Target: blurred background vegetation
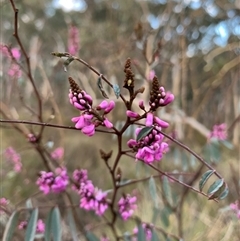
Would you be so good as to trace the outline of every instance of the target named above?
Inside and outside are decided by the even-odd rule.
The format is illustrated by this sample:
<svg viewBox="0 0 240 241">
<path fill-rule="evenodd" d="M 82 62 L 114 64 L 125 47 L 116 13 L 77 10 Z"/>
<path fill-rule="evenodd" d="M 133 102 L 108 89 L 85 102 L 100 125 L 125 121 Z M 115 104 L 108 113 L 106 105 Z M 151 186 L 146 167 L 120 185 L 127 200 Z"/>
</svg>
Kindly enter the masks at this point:
<svg viewBox="0 0 240 241">
<path fill-rule="evenodd" d="M 228 209 L 228 205 L 239 198 L 239 190 L 240 100 L 239 96 L 240 90 L 240 1 L 236 0 L 134 0 L 130 1 L 110 0 L 52 0 L 22 0 L 15 1 L 16 5 L 19 10 L 19 35 L 26 50 L 30 57 L 31 67 L 35 82 L 43 100 L 44 122 L 68 125 L 72 125 L 71 118 L 79 114 L 69 105 L 67 76 L 72 76 L 98 103 L 103 98 L 97 87 L 97 76 L 84 66 L 74 63 L 69 66 L 67 73 L 63 71 L 62 61 L 51 56 L 51 52 L 68 52 L 69 30 L 70 26 L 76 26 L 79 32 L 80 45 L 77 55 L 105 75 L 110 81 L 122 87 L 124 78 L 124 65 L 127 58 L 131 57 L 137 87 L 145 86 L 145 92 L 140 97 L 147 103 L 150 83 L 149 76 L 154 71 L 163 86 L 175 95 L 175 102 L 169 107 L 158 112 L 159 116 L 170 123 L 167 133 L 176 133 L 177 138 L 204 156 L 203 147 L 206 143 L 209 132 L 214 124 L 227 123 L 228 129 L 228 140 L 234 144 L 230 151 L 224 146 L 219 150 L 222 154 L 218 161 L 212 163 L 228 182 L 230 190 L 229 198 L 218 204 L 208 201 L 203 197 L 191 193 L 188 198 L 184 207 L 184 231 L 186 240 L 240 240 L 238 229 L 240 225 L 236 218 Z M 114 139 L 98 135 L 88 139 L 77 131 L 46 128 L 44 134 L 45 145 L 50 150 L 62 145 L 65 150 L 64 160 L 70 171 L 77 167 L 88 168 L 90 177 L 99 187 L 107 189 L 111 188 L 110 178 L 104 165 L 100 159 L 98 149 L 115 150 Z M 28 197 L 36 191 L 35 181 L 36 175 L 43 167 L 41 159 L 24 137 L 9 125 L 1 125 L 2 136 L 1 153 L 9 146 L 13 146 L 21 155 L 24 168 L 21 175 L 15 175 L 8 164 L 2 161 L 1 180 L 1 196 L 6 196 L 15 204 Z M 36 120 L 22 104 L 26 103 L 33 108 L 37 108 L 37 102 L 32 87 L 24 73 L 18 80 L 6 75 L 10 64 L 2 59 L 1 72 L 1 107 L 10 119 Z M 197 165 L 173 145 L 169 155 L 162 160 L 161 168 L 170 171 L 194 172 Z M 14 14 L 9 1 L 1 0 L 1 42 L 12 47 L 18 47 L 13 36 L 14 22 Z M 136 188 L 142 190 L 138 214 L 145 221 L 151 221 L 151 216 L 145 207 L 150 205 L 146 199 L 147 185 L 138 184 Z M 104 86 L 110 98 L 117 101 L 117 107 L 111 118 L 116 125 L 120 126 L 125 119 L 125 112 L 111 90 Z M 135 163 L 129 169 L 129 160 L 125 159 L 120 165 L 124 174 L 127 178 L 136 176 Z M 169 215 L 170 224 L 162 225 L 167 231 L 176 233 L 176 221 Z M 31 129 L 38 133 L 39 127 L 20 126 L 27 134 Z M 134 130 L 129 130 L 125 135 L 126 141 L 134 135 Z M 173 192 L 177 193 L 179 186 L 172 183 Z M 39 197 L 38 202 L 47 202 L 45 197 Z M 26 62 L 22 57 L 19 62 L 26 67 Z M 121 88 L 122 95 L 128 93 Z"/>
</svg>

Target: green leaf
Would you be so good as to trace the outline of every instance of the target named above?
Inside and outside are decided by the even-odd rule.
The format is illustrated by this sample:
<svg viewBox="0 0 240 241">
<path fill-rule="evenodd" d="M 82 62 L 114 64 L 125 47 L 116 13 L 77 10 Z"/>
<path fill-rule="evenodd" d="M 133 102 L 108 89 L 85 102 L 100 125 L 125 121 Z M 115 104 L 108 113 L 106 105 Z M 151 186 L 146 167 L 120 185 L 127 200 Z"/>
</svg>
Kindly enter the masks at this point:
<svg viewBox="0 0 240 241">
<path fill-rule="evenodd" d="M 19 212 L 20 211 L 14 211 L 10 217 L 4 231 L 3 237 L 2 241 L 12 241 L 12 238 L 13 234 L 18 222 Z"/>
<path fill-rule="evenodd" d="M 44 235 L 45 241 L 51 241 L 51 223 L 52 225 L 51 221 L 52 217 L 53 209 L 51 209 L 47 217 L 45 224 L 45 230 Z"/>
<path fill-rule="evenodd" d="M 61 241 L 61 236 L 62 232 L 61 225 L 61 221 L 60 212 L 58 207 L 54 207 L 52 212 L 51 219 L 51 232 L 53 236 L 53 240 L 56 241 Z"/>
<path fill-rule="evenodd" d="M 33 208 L 32 201 L 30 198 L 28 199 L 27 199 L 26 203 L 26 207 L 30 209 Z"/>
<path fill-rule="evenodd" d="M 164 196 L 170 205 L 172 206 L 173 202 L 172 203 L 172 198 L 171 191 L 168 178 L 165 176 L 164 175 L 162 180 L 163 184 L 163 192 Z"/>
<path fill-rule="evenodd" d="M 69 209 L 67 211 L 67 219 L 69 224 L 70 230 L 72 237 L 72 241 L 76 241 L 80 240 L 78 238 L 76 226 L 72 211 L 73 210 Z"/>
<path fill-rule="evenodd" d="M 220 195 L 218 198 L 220 200 L 224 199 L 226 196 L 227 198 L 227 196 L 229 192 L 229 188 L 226 186 L 224 190 Z"/>
<path fill-rule="evenodd" d="M 140 241 L 146 241 L 146 237 L 145 232 L 143 228 L 141 223 L 139 223 L 138 226 L 137 240 Z"/>
<path fill-rule="evenodd" d="M 199 189 L 201 192 L 203 188 L 207 181 L 214 172 L 213 170 L 209 170 L 207 171 L 201 176 L 201 180 L 199 182 Z"/>
<path fill-rule="evenodd" d="M 170 213 L 168 208 L 166 207 L 162 209 L 160 213 L 161 218 L 161 222 L 162 221 L 164 226 L 167 227 L 168 227 L 170 223 L 169 222 L 169 215 Z"/>
<path fill-rule="evenodd" d="M 89 231 L 86 233 L 86 237 L 88 241 L 100 241 L 94 234 Z"/>
<path fill-rule="evenodd" d="M 216 192 L 221 188 L 224 183 L 224 180 L 223 179 L 219 179 L 213 183 L 209 188 L 207 192 L 208 195 L 210 195 Z"/>
<path fill-rule="evenodd" d="M 137 137 L 136 141 L 137 139 L 137 142 L 144 138 L 145 137 L 152 131 L 154 127 L 152 126 L 150 127 L 146 127 L 142 128 L 140 132 L 138 133 Z"/>
<path fill-rule="evenodd" d="M 131 236 L 129 232 L 125 232 L 123 236 L 124 241 L 131 241 L 131 239 L 132 241 Z"/>
<path fill-rule="evenodd" d="M 227 148 L 231 150 L 235 149 L 234 148 L 233 144 L 228 141 L 224 140 L 223 140 L 219 142 Z"/>
<path fill-rule="evenodd" d="M 157 207 L 158 205 L 158 199 L 156 186 L 154 178 L 151 176 L 151 178 L 149 180 L 149 189 L 151 197 L 154 203 L 154 206 Z"/>
<path fill-rule="evenodd" d="M 157 235 L 155 231 L 153 230 L 152 229 L 152 234 L 151 241 L 160 241 L 160 240 Z"/>
<path fill-rule="evenodd" d="M 35 237 L 37 223 L 38 217 L 38 208 L 37 208 L 32 211 L 29 221 L 28 222 L 28 223 L 25 236 L 25 241 L 33 241 Z"/>
<path fill-rule="evenodd" d="M 115 94 L 117 98 L 118 99 L 120 95 L 120 88 L 118 84 L 113 84 L 113 89 Z"/>
<path fill-rule="evenodd" d="M 160 213 L 160 210 L 158 208 L 154 207 L 153 206 L 153 210 L 152 214 L 153 212 L 152 221 L 152 222 L 150 223 L 155 224 Z"/>
</svg>

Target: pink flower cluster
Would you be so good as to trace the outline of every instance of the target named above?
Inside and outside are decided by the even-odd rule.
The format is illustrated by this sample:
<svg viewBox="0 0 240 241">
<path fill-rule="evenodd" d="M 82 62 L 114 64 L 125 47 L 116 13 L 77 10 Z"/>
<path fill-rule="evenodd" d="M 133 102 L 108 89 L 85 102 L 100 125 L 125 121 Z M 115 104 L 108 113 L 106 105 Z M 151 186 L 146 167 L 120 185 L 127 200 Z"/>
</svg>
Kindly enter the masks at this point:
<svg viewBox="0 0 240 241">
<path fill-rule="evenodd" d="M 64 153 L 64 149 L 61 147 L 59 147 L 55 149 L 51 154 L 51 158 L 57 161 L 58 160 L 59 160 L 63 157 Z"/>
<path fill-rule="evenodd" d="M 75 124 L 76 128 L 81 130 L 83 134 L 88 135 L 86 136 L 91 136 L 95 134 L 95 128 L 100 125 L 104 126 L 107 128 L 111 129 L 114 125 L 107 119 L 106 114 L 110 113 L 113 109 L 115 107 L 115 103 L 116 102 L 112 101 L 109 102 L 105 100 L 100 103 L 95 109 L 92 106 L 93 101 L 91 96 L 89 95 L 84 91 L 83 90 L 79 93 L 74 92 L 70 89 L 69 97 L 70 101 L 71 104 L 76 108 L 82 112 L 80 116 L 72 118 L 72 120 Z M 103 115 L 100 115 L 99 111 L 103 111 Z"/>
<path fill-rule="evenodd" d="M 132 148 L 137 151 L 136 155 L 135 156 L 137 160 L 142 160 L 146 163 L 151 163 L 155 161 L 160 161 L 165 153 L 169 150 L 168 145 L 167 143 L 163 141 L 164 136 L 153 129 L 147 136 L 138 141 L 131 139 L 127 143 L 130 148 Z M 136 130 L 136 134 L 137 136 L 142 129 L 142 128 L 137 128 Z"/>
<path fill-rule="evenodd" d="M 107 194 L 107 193 L 93 186 L 91 179 L 90 181 L 88 178 L 87 170 L 82 169 L 80 170 L 75 170 L 73 173 L 73 178 L 76 183 L 73 187 L 73 191 L 74 189 L 80 196 L 80 207 L 84 209 L 89 211 L 90 210 L 95 211 L 96 214 L 100 216 L 104 214 L 108 207 L 107 198 L 106 200 Z"/>
<path fill-rule="evenodd" d="M 19 61 L 21 54 L 18 48 L 12 48 L 10 54 L 7 47 L 1 44 L 0 45 L 0 52 L 5 56 L 10 59 L 14 58 L 17 61 Z M 20 78 L 22 73 L 20 68 L 19 65 L 13 62 L 12 62 L 8 71 L 8 75 L 11 77 Z"/>
<path fill-rule="evenodd" d="M 214 125 L 213 128 L 212 132 L 209 135 L 209 139 L 214 138 L 218 139 L 219 140 L 226 140 L 227 138 L 227 125 L 224 123 L 223 123 L 219 125 Z"/>
<path fill-rule="evenodd" d="M 165 106 L 171 103 L 174 99 L 174 95 L 170 93 L 166 93 L 164 87 L 157 87 L 157 92 L 155 88 L 152 92 L 149 103 L 149 109 L 147 112 L 143 101 L 139 101 L 139 106 L 145 113 L 142 117 L 138 113 L 128 110 L 125 114 L 130 118 L 138 120 L 142 118 L 143 116 L 146 117 L 145 126 L 150 128 L 151 126 L 155 128 L 143 138 L 139 140 L 130 139 L 127 144 L 132 149 L 137 152 L 135 156 L 137 160 L 142 160 L 146 163 L 151 163 L 156 160 L 159 161 L 163 156 L 169 149 L 168 143 L 163 141 L 164 136 L 157 132 L 161 130 L 161 128 L 166 128 L 170 125 L 156 116 L 155 117 L 154 113 L 157 109 L 159 107 Z M 136 128 L 136 137 L 144 127 L 140 128 Z M 156 78 L 155 83 L 156 85 Z"/>
<path fill-rule="evenodd" d="M 72 55 L 76 55 L 78 52 L 80 48 L 79 45 L 79 32 L 77 27 L 73 25 L 70 25 L 68 33 L 68 52 Z"/>
<path fill-rule="evenodd" d="M 132 196 L 129 194 L 122 196 L 118 203 L 118 206 L 119 212 L 123 220 L 127 220 L 132 216 L 134 211 L 137 207 L 136 203 L 137 199 L 136 196 Z"/>
<path fill-rule="evenodd" d="M 240 219 L 240 206 L 239 201 L 234 202 L 236 203 L 232 203 L 231 202 L 230 207 L 236 214 L 238 219 Z"/>
<path fill-rule="evenodd" d="M 45 223 L 41 220 L 43 219 L 39 219 L 37 222 L 36 231 L 36 233 L 44 233 L 45 231 Z M 21 221 L 19 225 L 18 224 L 18 229 L 21 230 L 22 230 L 26 229 L 28 222 L 26 221 Z"/>
<path fill-rule="evenodd" d="M 69 182 L 67 172 L 65 168 L 57 168 L 55 172 L 57 174 L 55 174 L 52 172 L 41 171 L 39 175 L 39 177 L 36 183 L 39 187 L 40 190 L 43 191 L 44 194 L 47 194 L 51 192 L 55 193 L 59 193 L 66 190 L 66 188 Z"/>
<path fill-rule="evenodd" d="M 153 225 L 145 224 L 147 223 L 142 223 L 142 228 L 143 228 L 145 233 L 146 241 L 150 241 L 152 238 L 152 231 Z M 133 229 L 133 232 L 136 236 L 138 233 L 138 228 L 136 227 Z"/>
<path fill-rule="evenodd" d="M 4 154 L 5 158 L 10 162 L 13 163 L 14 167 L 14 169 L 16 172 L 20 172 L 22 168 L 21 158 L 20 156 L 12 147 L 8 147 L 5 151 Z"/>
<path fill-rule="evenodd" d="M 1 207 L 5 208 L 8 204 L 9 202 L 6 198 L 2 197 L 4 198 L 0 198 L 0 215 L 5 212 L 3 210 Z"/>
<path fill-rule="evenodd" d="M 37 140 L 37 138 L 34 134 L 30 133 L 29 133 L 27 137 L 28 137 L 28 141 L 32 143 L 35 143 Z"/>
</svg>

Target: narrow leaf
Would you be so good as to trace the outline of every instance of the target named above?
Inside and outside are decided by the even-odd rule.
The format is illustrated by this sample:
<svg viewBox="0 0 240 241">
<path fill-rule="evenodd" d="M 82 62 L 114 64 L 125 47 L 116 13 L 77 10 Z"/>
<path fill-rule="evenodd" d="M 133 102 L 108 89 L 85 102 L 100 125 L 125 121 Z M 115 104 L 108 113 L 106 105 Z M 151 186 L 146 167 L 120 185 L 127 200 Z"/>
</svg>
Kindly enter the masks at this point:
<svg viewBox="0 0 240 241">
<path fill-rule="evenodd" d="M 30 198 L 28 199 L 27 199 L 26 203 L 26 207 L 30 209 L 33 208 L 32 201 Z"/>
<path fill-rule="evenodd" d="M 199 182 L 199 189 L 201 192 L 203 188 L 207 181 L 214 172 L 213 170 L 209 170 L 203 174 L 200 181 Z"/>
<path fill-rule="evenodd" d="M 56 241 L 61 241 L 61 236 L 62 232 L 61 225 L 61 221 L 60 212 L 58 207 L 55 207 L 53 210 L 51 217 L 51 232 L 53 236 L 53 240 Z"/>
<path fill-rule="evenodd" d="M 160 213 L 162 223 L 163 223 L 165 227 L 168 227 L 170 223 L 169 222 L 169 211 L 166 207 L 162 209 Z"/>
<path fill-rule="evenodd" d="M 224 140 L 223 139 L 220 143 L 222 144 L 227 148 L 231 150 L 233 150 L 234 147 L 233 144 L 228 141 Z"/>
<path fill-rule="evenodd" d="M 70 229 L 70 230 L 72 237 L 72 241 L 76 241 L 80 240 L 78 238 L 76 226 L 72 211 L 73 210 L 69 209 L 67 211 L 67 217 Z"/>
<path fill-rule="evenodd" d="M 154 205 L 156 208 L 158 204 L 157 195 L 157 191 L 155 181 L 153 177 L 151 175 L 151 178 L 149 180 L 149 191 L 152 199 L 154 203 Z"/>
<path fill-rule="evenodd" d="M 92 233 L 88 231 L 86 234 L 86 237 L 88 241 L 99 241 L 99 239 Z"/>
<path fill-rule="evenodd" d="M 170 205 L 174 204 L 172 202 L 172 198 L 171 191 L 168 178 L 165 176 L 164 175 L 162 182 L 163 180 L 163 190 L 164 196 Z"/>
<path fill-rule="evenodd" d="M 28 223 L 25 236 L 25 241 L 33 241 L 35 237 L 37 223 L 38 215 L 38 208 L 37 208 L 32 211 L 29 221 L 28 222 Z"/>
<path fill-rule="evenodd" d="M 138 227 L 137 240 L 140 241 L 146 241 L 145 232 L 143 228 L 141 223 L 139 223 Z"/>
<path fill-rule="evenodd" d="M 4 231 L 3 238 L 2 240 L 5 241 L 12 241 L 12 237 L 15 229 L 17 225 L 19 215 L 19 211 L 14 211 L 16 212 L 13 212 L 9 219 Z"/>
<path fill-rule="evenodd" d="M 220 195 L 218 199 L 221 200 L 225 198 L 225 196 L 226 198 L 229 192 L 229 188 L 226 186 L 224 190 Z"/>
<path fill-rule="evenodd" d="M 44 237 L 45 241 L 51 241 L 51 223 L 52 225 L 51 221 L 52 217 L 53 209 L 51 209 L 47 217 L 45 224 L 45 228 Z"/>
<path fill-rule="evenodd" d="M 213 183 L 209 188 L 207 192 L 208 195 L 210 195 L 216 192 L 221 188 L 224 183 L 224 180 L 223 179 L 219 179 Z"/>
<path fill-rule="evenodd" d="M 146 127 L 142 128 L 138 135 L 137 134 L 137 139 L 135 140 L 139 141 L 145 137 L 152 131 L 154 127 L 150 126 L 152 127 Z"/>
<path fill-rule="evenodd" d="M 120 95 L 120 89 L 119 85 L 115 84 L 113 84 L 113 89 L 115 94 L 117 98 L 118 99 Z"/>
<path fill-rule="evenodd" d="M 160 241 L 160 240 L 157 235 L 155 231 L 153 230 L 152 229 L 152 234 L 151 241 Z"/>
<path fill-rule="evenodd" d="M 98 87 L 102 94 L 104 98 L 108 99 L 109 98 L 103 88 L 102 83 L 102 74 L 101 74 L 98 79 L 97 83 Z"/>
</svg>

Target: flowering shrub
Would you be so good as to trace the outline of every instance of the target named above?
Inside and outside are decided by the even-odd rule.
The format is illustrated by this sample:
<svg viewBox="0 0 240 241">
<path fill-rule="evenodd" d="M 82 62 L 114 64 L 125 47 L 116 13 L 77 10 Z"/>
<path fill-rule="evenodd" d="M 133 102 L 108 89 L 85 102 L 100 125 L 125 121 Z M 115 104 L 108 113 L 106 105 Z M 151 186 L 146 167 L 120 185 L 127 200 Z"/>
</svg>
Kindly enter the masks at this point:
<svg viewBox="0 0 240 241">
<path fill-rule="evenodd" d="M 130 57 L 126 60 L 124 68 L 125 78 L 121 84 L 127 91 L 127 95 L 117 83 L 113 84 L 103 75 L 83 60 L 75 56 L 79 50 L 79 34 L 76 26 L 71 25 L 69 29 L 68 53 L 53 52 L 52 55 L 61 58 L 65 58 L 63 65 L 65 71 L 72 62 L 83 64 L 98 76 L 97 87 L 102 95 L 102 100 L 97 100 L 88 93 L 87 89 L 79 85 L 72 77 L 68 78 L 70 86 L 69 92 L 65 91 L 65 95 L 68 96 L 71 107 L 77 114 L 67 118 L 73 122 L 75 126 L 50 124 L 51 117 L 46 123 L 43 111 L 43 101 L 31 72 L 29 59 L 15 28 L 16 38 L 21 50 L 2 45 L 0 50 L 7 59 L 11 61 L 11 67 L 8 71 L 9 76 L 16 78 L 21 76 L 22 66 L 17 62 L 24 57 L 28 67 L 25 71 L 33 88 L 38 105 L 33 109 L 28 106 L 26 108 L 38 121 L 11 120 L 6 117 L 4 121 L 14 124 L 20 124 L 41 126 L 37 132 L 32 127 L 24 131 L 18 126 L 13 126 L 28 139 L 28 144 L 39 154 L 43 165 L 39 171 L 34 183 L 40 191 L 36 195 L 42 198 L 35 197 L 35 194 L 28 198 L 24 207 L 21 202 L 16 204 L 15 211 L 11 210 L 5 197 L 0 199 L 0 212 L 10 215 L 3 236 L 6 241 L 11 240 L 17 223 L 26 240 L 33 240 L 37 238 L 60 240 L 63 235 L 62 229 L 63 223 L 67 225 L 74 240 L 78 240 L 80 234 L 91 241 L 99 240 L 93 233 L 95 228 L 108 226 L 110 235 L 106 235 L 104 228 L 97 232 L 102 241 L 115 240 L 122 240 L 126 237 L 130 240 L 157 240 L 157 234 L 161 234 L 165 238 L 171 237 L 177 240 L 183 240 L 183 232 L 181 214 L 183 206 L 183 199 L 190 190 L 217 202 L 228 195 L 228 187 L 221 174 L 199 155 L 174 138 L 175 134 L 171 136 L 165 133 L 167 128 L 172 127 L 170 123 L 162 119 L 160 110 L 169 106 L 174 100 L 174 95 L 159 83 L 155 71 L 151 70 L 147 79 L 150 89 L 147 105 L 141 95 L 146 91 L 144 87 L 137 88 L 135 76 Z M 44 140 L 45 131 L 47 127 L 66 129 L 78 131 L 80 137 L 94 138 L 94 136 L 101 134 L 116 137 L 116 154 L 115 158 L 112 150 L 108 153 L 100 149 L 100 156 L 104 163 L 107 171 L 103 173 L 103 176 L 109 174 L 112 182 L 106 183 L 110 190 L 103 190 L 100 181 L 96 187 L 91 178 L 89 170 L 79 167 L 83 161 L 80 155 L 80 161 L 75 167 L 71 175 L 71 169 L 68 165 L 68 157 L 63 156 L 66 149 L 59 147 L 50 152 Z M 177 235 L 168 232 L 154 224 L 145 223 L 140 214 L 141 196 L 133 192 L 133 184 L 142 183 L 149 181 L 149 194 L 148 200 L 154 208 L 153 217 L 163 215 L 168 225 L 170 213 L 174 213 L 178 218 L 179 230 Z M 191 179 L 183 177 L 183 172 L 166 172 L 159 162 L 164 162 L 165 154 L 171 152 L 172 144 L 176 144 L 202 164 Z M 130 168 L 141 163 L 150 175 L 130 179 L 120 167 L 121 162 L 126 159 Z M 21 172 L 24 167 L 20 156 L 11 146 L 4 151 L 5 160 L 14 165 L 14 172 Z M 221 124 L 214 127 L 208 138 L 209 142 L 207 147 L 212 148 L 211 142 L 213 138 L 223 141 L 227 139 L 226 124 Z M 118 128 L 113 117 L 117 109 L 117 100 L 124 109 L 124 124 Z M 137 223 L 138 227 L 133 230 L 128 225 L 128 234 L 121 234 L 118 227 L 119 223 Z M 133 127 L 135 136 L 124 142 L 124 133 Z M 217 180 L 211 183 L 207 191 L 204 190 L 210 176 L 216 176 Z M 181 190 L 171 190 L 172 185 L 179 185 L 183 187 L 181 198 L 177 198 Z M 231 204 L 231 209 L 239 216 L 239 204 Z M 99 223 L 88 221 L 92 214 L 97 216 Z M 39 205 L 41 198 L 48 200 L 51 205 Z M 116 95 L 108 97 L 108 91 L 105 85 Z M 11 1 L 15 14 L 17 24 L 17 12 L 13 1 Z M 199 188 L 194 187 L 195 181 L 199 181 Z M 79 210 L 87 216 L 82 217 L 78 214 Z M 46 216 L 46 219 L 39 219 L 40 215 Z M 208 169 L 202 174 L 203 166 Z M 99 174 L 96 178 L 100 180 L 102 178 Z M 24 170 L 26 176 L 29 170 Z M 149 172 L 154 170 L 155 174 Z M 52 197 L 57 197 L 55 201 Z M 26 218 L 22 219 L 23 214 Z"/>
</svg>

